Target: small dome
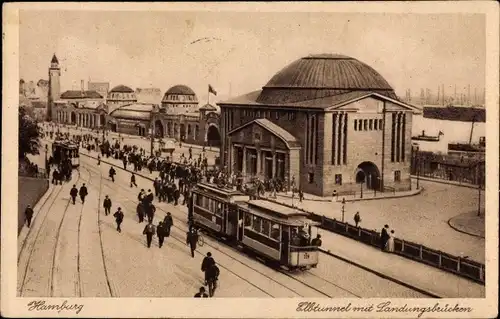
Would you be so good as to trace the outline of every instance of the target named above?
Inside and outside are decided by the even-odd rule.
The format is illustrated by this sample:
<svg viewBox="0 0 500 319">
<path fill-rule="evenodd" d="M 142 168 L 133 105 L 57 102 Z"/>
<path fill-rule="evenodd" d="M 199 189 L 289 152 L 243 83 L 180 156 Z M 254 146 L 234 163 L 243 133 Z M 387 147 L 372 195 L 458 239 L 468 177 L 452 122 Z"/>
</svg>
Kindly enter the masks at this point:
<svg viewBox="0 0 500 319">
<path fill-rule="evenodd" d="M 270 104 L 288 102 L 295 102 L 325 97 L 355 91 L 367 91 L 380 93 L 390 97 L 397 98 L 393 89 L 389 84 L 378 72 L 368 65 L 354 58 L 348 56 L 335 54 L 318 54 L 304 57 L 293 62 L 274 75 L 264 87 L 256 102 Z"/>
<path fill-rule="evenodd" d="M 196 95 L 194 91 L 192 89 L 185 85 L 176 85 L 167 90 L 168 91 L 164 94 L 167 95 L 171 94 L 186 95 Z"/>
<path fill-rule="evenodd" d="M 124 85 L 119 85 L 115 87 L 109 92 L 112 93 L 134 93 L 135 91 L 131 89 L 131 88 Z"/>
</svg>

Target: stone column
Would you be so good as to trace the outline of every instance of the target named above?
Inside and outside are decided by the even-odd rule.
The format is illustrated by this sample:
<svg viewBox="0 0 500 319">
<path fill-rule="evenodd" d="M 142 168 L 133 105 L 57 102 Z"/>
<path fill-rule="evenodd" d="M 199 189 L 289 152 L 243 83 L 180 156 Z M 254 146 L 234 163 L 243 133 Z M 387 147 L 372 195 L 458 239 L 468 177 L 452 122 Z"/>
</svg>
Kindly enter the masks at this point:
<svg viewBox="0 0 500 319">
<path fill-rule="evenodd" d="M 262 160 L 261 151 L 259 147 L 256 151 L 257 158 L 256 156 L 257 166 L 256 175 L 259 176 L 261 172 Z"/>
<path fill-rule="evenodd" d="M 342 164 L 343 146 L 343 142 L 342 144 L 343 138 L 343 126 L 344 116 L 343 112 L 338 114 L 337 124 L 336 124 L 338 129 L 337 130 L 337 156 L 336 161 L 337 159 L 337 165 L 341 165 Z"/>
<path fill-rule="evenodd" d="M 243 150 L 242 167 L 242 173 L 243 177 L 245 177 L 247 172 L 246 166 L 247 162 L 247 155 L 246 148 L 247 147 L 243 146 Z"/>
<path fill-rule="evenodd" d="M 276 177 L 276 170 L 277 172 L 276 165 L 276 152 L 273 151 L 273 165 L 272 165 L 273 167 L 272 168 L 273 172 L 271 176 L 274 178 Z"/>
</svg>

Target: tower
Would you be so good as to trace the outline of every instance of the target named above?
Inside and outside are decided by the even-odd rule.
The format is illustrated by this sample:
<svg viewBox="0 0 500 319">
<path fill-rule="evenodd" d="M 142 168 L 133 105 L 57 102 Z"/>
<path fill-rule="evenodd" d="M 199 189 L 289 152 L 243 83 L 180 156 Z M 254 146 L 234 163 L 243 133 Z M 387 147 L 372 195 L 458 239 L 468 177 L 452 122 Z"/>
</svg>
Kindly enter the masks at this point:
<svg viewBox="0 0 500 319">
<path fill-rule="evenodd" d="M 52 58 L 49 70 L 49 86 L 48 95 L 46 121 L 52 121 L 53 117 L 53 112 L 54 102 L 60 98 L 60 70 L 59 63 L 57 58 L 54 53 Z"/>
</svg>

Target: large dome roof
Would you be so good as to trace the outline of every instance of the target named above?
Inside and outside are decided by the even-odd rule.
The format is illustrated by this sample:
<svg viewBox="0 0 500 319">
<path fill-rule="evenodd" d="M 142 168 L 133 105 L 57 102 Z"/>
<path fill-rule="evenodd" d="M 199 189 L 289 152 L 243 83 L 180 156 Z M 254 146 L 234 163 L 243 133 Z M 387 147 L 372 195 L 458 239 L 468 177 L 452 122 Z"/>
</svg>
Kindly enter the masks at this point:
<svg viewBox="0 0 500 319">
<path fill-rule="evenodd" d="M 164 94 L 166 95 L 169 94 L 188 95 L 195 95 L 195 93 L 192 89 L 185 85 L 176 85 L 167 90 L 168 91 Z"/>
<path fill-rule="evenodd" d="M 389 84 L 378 72 L 368 65 L 354 58 L 342 55 L 332 54 L 320 54 L 307 56 L 293 62 L 274 75 L 264 87 L 262 92 L 257 100 L 260 103 L 272 103 L 295 102 L 319 98 L 355 91 L 368 91 L 380 93 L 391 97 L 396 98 L 393 88 Z"/>
<path fill-rule="evenodd" d="M 118 93 L 133 93 L 136 92 L 129 87 L 124 85 L 123 85 L 119 85 L 115 87 L 109 92 Z"/>
</svg>

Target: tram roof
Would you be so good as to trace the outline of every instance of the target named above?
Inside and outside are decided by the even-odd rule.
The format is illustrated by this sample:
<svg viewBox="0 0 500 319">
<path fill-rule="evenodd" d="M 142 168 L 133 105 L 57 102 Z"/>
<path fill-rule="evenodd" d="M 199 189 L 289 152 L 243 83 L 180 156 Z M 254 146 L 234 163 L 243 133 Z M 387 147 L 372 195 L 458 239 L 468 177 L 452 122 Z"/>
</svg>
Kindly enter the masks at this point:
<svg viewBox="0 0 500 319">
<path fill-rule="evenodd" d="M 247 203 L 248 208 L 265 213 L 265 214 L 277 217 L 281 219 L 296 219 L 296 217 L 300 217 L 301 219 L 306 218 L 310 215 L 305 212 L 276 203 L 266 200 L 249 200 Z"/>
<path fill-rule="evenodd" d="M 52 143 L 57 146 L 62 146 L 62 147 L 78 149 L 78 145 L 68 140 L 57 140 Z"/>
<path fill-rule="evenodd" d="M 317 224 L 314 222 L 306 218 L 305 214 L 287 215 L 283 215 L 278 212 L 261 207 L 249 202 L 238 202 L 238 205 L 248 211 L 250 214 L 258 216 L 283 225 L 296 226 L 304 226 L 305 223 L 312 225 Z M 250 202 L 255 202 L 254 200 Z"/>
<path fill-rule="evenodd" d="M 235 196 L 241 196 L 245 194 L 241 192 L 240 191 L 228 188 L 219 188 L 217 185 L 203 182 L 197 184 L 198 188 L 198 190 L 209 191 L 207 192 L 212 192 L 220 196 L 228 196 L 226 197 Z"/>
</svg>

